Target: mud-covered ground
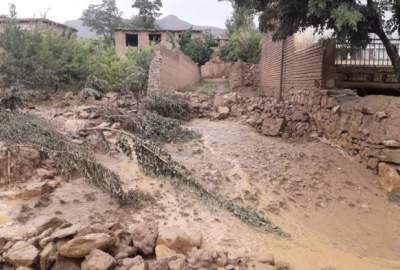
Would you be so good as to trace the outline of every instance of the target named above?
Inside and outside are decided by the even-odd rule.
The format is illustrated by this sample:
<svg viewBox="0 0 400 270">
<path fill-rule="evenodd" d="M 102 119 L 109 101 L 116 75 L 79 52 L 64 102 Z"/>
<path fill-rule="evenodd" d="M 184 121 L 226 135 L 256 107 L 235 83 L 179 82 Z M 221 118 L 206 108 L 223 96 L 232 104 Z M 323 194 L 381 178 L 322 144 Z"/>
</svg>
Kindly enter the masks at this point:
<svg viewBox="0 0 400 270">
<path fill-rule="evenodd" d="M 119 175 L 126 189 L 137 189 L 149 194 L 156 200 L 144 203 L 144 207 L 121 206 L 107 194 L 90 185 L 83 179 L 74 179 L 70 181 L 57 177 L 57 188 L 43 199 L 40 195 L 27 197 L 18 195 L 21 188 L 17 185 L 2 187 L 0 199 L 0 235 L 17 237 L 33 229 L 46 218 L 57 216 L 74 223 L 86 224 L 116 222 L 135 224 L 148 218 L 156 219 L 162 230 L 174 225 L 201 231 L 204 236 L 204 247 L 227 251 L 238 256 L 248 256 L 261 261 L 269 254 L 273 254 L 276 260 L 286 261 L 296 270 L 348 269 L 381 270 L 400 269 L 400 207 L 389 203 L 384 192 L 379 187 L 377 177 L 337 148 L 321 141 L 292 141 L 262 136 L 249 127 L 238 122 L 227 121 L 193 120 L 187 125 L 203 134 L 202 138 L 191 142 L 167 145 L 167 149 L 175 159 L 189 168 L 197 179 L 211 192 L 262 213 L 292 236 L 287 238 L 259 232 L 252 227 L 243 223 L 228 212 L 199 199 L 191 193 L 176 190 L 167 179 L 159 179 L 147 176 L 141 171 L 136 162 L 121 154 L 99 152 L 96 157 L 99 162 Z M 56 108 L 46 106 L 36 108 L 34 113 L 52 122 L 58 130 L 67 133 L 75 133 L 90 121 L 74 116 L 81 108 L 75 106 Z"/>
</svg>

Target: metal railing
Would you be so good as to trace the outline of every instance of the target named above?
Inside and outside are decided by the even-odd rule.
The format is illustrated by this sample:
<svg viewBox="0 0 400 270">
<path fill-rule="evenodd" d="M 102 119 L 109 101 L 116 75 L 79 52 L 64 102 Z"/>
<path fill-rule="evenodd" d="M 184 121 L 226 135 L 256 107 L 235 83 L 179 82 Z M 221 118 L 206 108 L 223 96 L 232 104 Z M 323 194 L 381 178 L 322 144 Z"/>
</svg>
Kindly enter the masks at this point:
<svg viewBox="0 0 400 270">
<path fill-rule="evenodd" d="M 389 67 L 392 66 L 391 61 L 381 40 L 377 39 L 372 39 L 365 49 L 359 48 L 352 48 L 350 45 L 337 43 L 336 46 L 336 58 L 335 63 L 338 65 L 368 66 L 385 66 Z M 399 52 L 400 44 L 400 39 L 392 39 L 392 44 L 396 46 L 396 47 Z"/>
</svg>

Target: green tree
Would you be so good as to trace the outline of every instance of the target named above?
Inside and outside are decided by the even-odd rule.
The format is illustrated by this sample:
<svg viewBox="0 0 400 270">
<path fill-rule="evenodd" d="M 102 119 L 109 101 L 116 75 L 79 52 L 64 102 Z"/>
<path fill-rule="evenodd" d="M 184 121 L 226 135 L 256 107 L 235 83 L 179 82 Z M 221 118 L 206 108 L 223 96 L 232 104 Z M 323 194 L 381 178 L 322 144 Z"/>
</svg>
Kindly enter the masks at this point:
<svg viewBox="0 0 400 270">
<path fill-rule="evenodd" d="M 135 0 L 132 6 L 132 7 L 137 9 L 139 10 L 139 14 L 132 19 L 132 25 L 137 26 L 135 27 L 150 28 L 154 28 L 156 27 L 155 23 L 157 18 L 161 15 L 160 10 L 162 6 L 162 4 L 161 0 Z"/>
<path fill-rule="evenodd" d="M 203 38 L 193 38 L 190 30 L 183 33 L 179 41 L 180 48 L 182 52 L 191 58 L 192 60 L 200 65 L 204 65 L 208 61 L 210 60 L 213 51 L 211 49 L 215 44 L 214 38 L 210 35 L 207 35 Z"/>
<path fill-rule="evenodd" d="M 123 14 L 119 10 L 116 4 L 116 0 L 102 0 L 102 3 L 97 5 L 92 4 L 83 12 L 82 19 L 84 25 L 89 27 L 93 30 L 99 35 L 103 37 L 104 41 L 108 44 L 112 44 L 114 40 L 113 35 L 113 29 L 122 25 L 123 21 L 121 15 Z"/>
<path fill-rule="evenodd" d="M 253 8 L 261 13 L 260 18 L 260 30 L 273 33 L 273 39 L 282 39 L 299 31 L 311 27 L 315 28 L 317 32 L 323 32 L 327 30 L 333 30 L 334 35 L 340 42 L 347 42 L 354 46 L 364 47 L 371 41 L 371 34 L 375 34 L 383 43 L 397 75 L 400 81 L 400 57 L 397 49 L 392 43 L 389 37 L 393 32 L 399 32 L 400 28 L 400 0 L 367 0 L 363 1 L 357 0 L 234 0 L 238 6 L 243 7 Z"/>
<path fill-rule="evenodd" d="M 226 21 L 226 25 L 228 37 L 228 40 L 220 53 L 223 60 L 232 62 L 240 60 L 254 63 L 258 62 L 261 52 L 261 34 L 256 28 L 254 21 L 256 11 L 253 9 L 246 6 L 239 6 L 233 1 L 229 1 L 233 4 L 234 11 L 233 15 Z"/>
</svg>

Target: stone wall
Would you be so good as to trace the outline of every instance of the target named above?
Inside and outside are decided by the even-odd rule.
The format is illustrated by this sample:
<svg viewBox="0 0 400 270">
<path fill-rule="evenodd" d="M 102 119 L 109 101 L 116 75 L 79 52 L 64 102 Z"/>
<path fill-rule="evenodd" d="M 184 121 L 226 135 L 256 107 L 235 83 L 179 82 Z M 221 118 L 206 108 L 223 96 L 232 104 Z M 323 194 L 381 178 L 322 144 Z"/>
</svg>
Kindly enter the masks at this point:
<svg viewBox="0 0 400 270">
<path fill-rule="evenodd" d="M 278 42 L 274 42 L 266 35 L 263 40 L 263 49 L 261 65 L 261 86 L 266 97 L 261 97 L 245 105 L 246 110 L 239 113 L 248 115 L 248 123 L 254 126 L 266 135 L 275 135 L 298 136 L 309 134 L 325 137 L 336 143 L 351 155 L 359 157 L 361 162 L 381 175 L 382 184 L 388 192 L 400 188 L 400 97 L 382 96 L 375 96 L 359 97 L 350 89 L 326 89 L 334 85 L 335 75 L 334 62 L 334 53 L 332 44 L 318 44 L 306 49 L 295 51 L 292 38 Z"/>
<path fill-rule="evenodd" d="M 184 55 L 179 49 L 171 50 L 161 46 L 155 51 L 155 56 L 152 61 L 150 67 L 148 85 L 148 92 L 161 91 L 183 90 L 188 87 L 189 87 L 201 80 L 200 67 L 186 55 Z"/>
</svg>

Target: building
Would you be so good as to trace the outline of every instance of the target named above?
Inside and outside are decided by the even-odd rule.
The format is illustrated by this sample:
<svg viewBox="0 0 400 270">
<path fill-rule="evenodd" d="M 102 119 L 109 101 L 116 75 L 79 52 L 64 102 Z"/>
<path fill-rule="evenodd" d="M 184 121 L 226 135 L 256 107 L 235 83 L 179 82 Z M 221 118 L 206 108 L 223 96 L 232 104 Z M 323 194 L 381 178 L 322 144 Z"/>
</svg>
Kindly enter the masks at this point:
<svg viewBox="0 0 400 270">
<path fill-rule="evenodd" d="M 144 48 L 152 43 L 157 44 L 161 44 L 167 48 L 172 48 L 174 43 L 177 47 L 177 45 L 181 36 L 186 30 L 172 30 L 150 29 L 141 29 L 119 28 L 114 29 L 114 35 L 117 54 L 121 56 L 125 55 L 129 48 Z M 193 37 L 203 37 L 203 31 L 199 30 L 191 30 Z"/>
<path fill-rule="evenodd" d="M 45 31 L 49 30 L 54 31 L 60 34 L 72 34 L 70 33 L 76 34 L 77 30 L 73 28 L 66 25 L 42 18 L 24 18 L 22 19 L 15 19 L 15 21 L 20 28 L 25 30 L 34 31 L 32 30 L 39 31 Z M 6 24 L 11 21 L 10 20 L 9 18 L 0 18 L 0 33 L 4 31 Z"/>
</svg>

